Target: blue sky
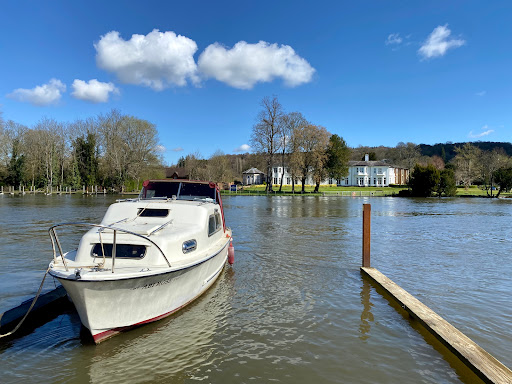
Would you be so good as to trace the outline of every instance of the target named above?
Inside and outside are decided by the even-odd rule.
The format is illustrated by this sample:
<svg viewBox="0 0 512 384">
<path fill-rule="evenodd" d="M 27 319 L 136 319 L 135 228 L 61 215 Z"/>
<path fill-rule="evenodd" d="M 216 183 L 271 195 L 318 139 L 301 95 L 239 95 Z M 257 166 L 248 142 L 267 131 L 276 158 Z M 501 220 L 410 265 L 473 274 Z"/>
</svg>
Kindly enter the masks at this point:
<svg viewBox="0 0 512 384">
<path fill-rule="evenodd" d="M 263 97 L 276 95 L 287 112 L 301 111 L 309 121 L 343 137 L 349 145 L 394 146 L 400 141 L 431 144 L 450 141 L 512 141 L 511 92 L 512 3 L 508 1 L 389 1 L 204 1 L 186 2 L 156 1 L 2 1 L 0 32 L 0 107 L 3 117 L 30 126 L 46 115 L 64 122 L 108 112 L 111 108 L 156 123 L 167 164 L 173 164 L 180 156 L 196 152 L 207 158 L 217 150 L 233 154 L 250 144 L 251 131 Z"/>
</svg>

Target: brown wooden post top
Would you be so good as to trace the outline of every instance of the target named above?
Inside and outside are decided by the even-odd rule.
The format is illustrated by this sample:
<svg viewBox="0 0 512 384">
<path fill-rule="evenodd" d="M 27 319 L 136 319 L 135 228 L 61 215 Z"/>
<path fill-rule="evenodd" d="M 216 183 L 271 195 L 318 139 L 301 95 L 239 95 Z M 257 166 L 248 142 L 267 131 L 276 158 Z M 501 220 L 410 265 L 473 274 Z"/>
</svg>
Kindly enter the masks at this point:
<svg viewBox="0 0 512 384">
<path fill-rule="evenodd" d="M 362 267 L 370 267 L 370 255 L 371 233 L 371 204 L 363 204 L 363 225 L 362 248 Z"/>
</svg>

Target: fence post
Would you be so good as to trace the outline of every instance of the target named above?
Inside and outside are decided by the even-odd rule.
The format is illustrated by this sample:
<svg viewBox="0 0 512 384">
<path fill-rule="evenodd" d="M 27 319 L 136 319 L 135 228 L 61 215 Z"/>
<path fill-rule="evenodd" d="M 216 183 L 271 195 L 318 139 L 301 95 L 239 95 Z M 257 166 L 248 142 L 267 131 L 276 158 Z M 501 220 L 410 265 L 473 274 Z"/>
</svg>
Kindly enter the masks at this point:
<svg viewBox="0 0 512 384">
<path fill-rule="evenodd" d="M 363 225 L 362 248 L 362 267 L 370 267 L 370 245 L 371 241 L 370 237 L 371 233 L 371 204 L 363 204 Z"/>
</svg>

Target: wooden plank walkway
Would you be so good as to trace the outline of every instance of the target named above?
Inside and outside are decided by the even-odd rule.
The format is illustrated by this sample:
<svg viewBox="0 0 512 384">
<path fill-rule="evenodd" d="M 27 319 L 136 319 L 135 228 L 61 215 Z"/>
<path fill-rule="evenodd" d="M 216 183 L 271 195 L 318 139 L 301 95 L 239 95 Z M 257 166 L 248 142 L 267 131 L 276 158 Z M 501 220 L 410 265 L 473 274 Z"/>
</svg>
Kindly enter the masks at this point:
<svg viewBox="0 0 512 384">
<path fill-rule="evenodd" d="M 486 383 L 512 384 L 512 371 L 457 329 L 432 310 L 376 269 L 369 267 L 361 267 L 361 271 L 378 285 L 380 286 L 407 311 L 410 315 L 416 319 L 431 333 Z"/>
</svg>

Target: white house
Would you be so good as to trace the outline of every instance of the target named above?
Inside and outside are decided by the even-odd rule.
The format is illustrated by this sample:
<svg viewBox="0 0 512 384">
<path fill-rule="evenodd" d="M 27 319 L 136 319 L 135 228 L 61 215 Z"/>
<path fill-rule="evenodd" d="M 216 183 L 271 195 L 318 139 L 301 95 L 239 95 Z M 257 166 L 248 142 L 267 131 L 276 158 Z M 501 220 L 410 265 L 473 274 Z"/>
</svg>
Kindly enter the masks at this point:
<svg viewBox="0 0 512 384">
<path fill-rule="evenodd" d="M 243 178 L 242 183 L 243 181 L 243 185 L 254 185 L 252 184 L 258 185 L 263 183 L 265 174 L 256 168 L 250 168 L 242 173 Z"/>
<path fill-rule="evenodd" d="M 352 186 L 367 186 L 383 187 L 392 184 L 398 184 L 402 185 L 408 183 L 409 174 L 409 170 L 404 168 L 394 166 L 382 161 L 369 161 L 367 154 L 364 161 L 349 161 L 349 172 L 346 177 L 339 179 L 326 179 L 320 184 L 325 185 Z M 272 169 L 272 178 L 273 184 L 280 184 L 282 176 L 283 178 L 283 185 L 291 185 L 292 181 L 288 167 L 274 166 Z M 311 185 L 316 184 L 309 175 L 306 180 L 306 184 Z M 294 183 L 300 184 L 301 180 L 297 177 Z"/>
</svg>

